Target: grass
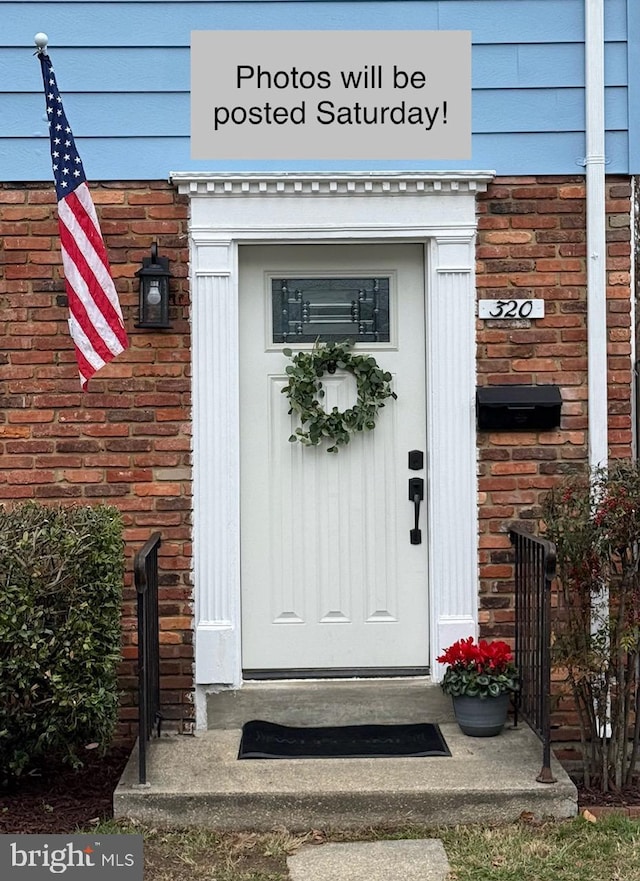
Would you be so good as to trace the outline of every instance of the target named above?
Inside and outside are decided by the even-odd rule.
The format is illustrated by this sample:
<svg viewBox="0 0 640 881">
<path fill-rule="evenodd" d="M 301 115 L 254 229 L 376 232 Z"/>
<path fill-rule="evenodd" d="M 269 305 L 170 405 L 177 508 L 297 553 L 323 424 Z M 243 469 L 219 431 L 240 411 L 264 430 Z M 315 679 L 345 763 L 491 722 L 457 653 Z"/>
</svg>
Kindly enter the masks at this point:
<svg viewBox="0 0 640 881">
<path fill-rule="evenodd" d="M 118 832 L 143 833 L 145 840 L 145 881 L 288 881 L 286 858 L 304 844 L 320 845 L 331 841 L 370 840 L 433 837 L 442 839 L 451 867 L 451 881 L 640 881 L 640 822 L 623 817 L 610 816 L 591 823 L 580 817 L 570 821 L 541 823 L 523 821 L 505 826 L 470 826 L 432 830 L 415 828 L 392 832 L 379 829 L 367 829 L 358 834 L 314 831 L 298 834 L 282 829 L 267 833 L 224 833 L 207 830 L 169 830 L 146 828 L 134 823 L 111 822 L 100 824 L 94 831 L 105 834 Z"/>
<path fill-rule="evenodd" d="M 592 824 L 581 818 L 563 823 L 549 823 L 539 826 L 523 823 L 502 827 L 441 830 L 439 836 L 443 841 L 456 881 L 640 881 L 640 823 L 622 817 L 609 817 Z"/>
</svg>

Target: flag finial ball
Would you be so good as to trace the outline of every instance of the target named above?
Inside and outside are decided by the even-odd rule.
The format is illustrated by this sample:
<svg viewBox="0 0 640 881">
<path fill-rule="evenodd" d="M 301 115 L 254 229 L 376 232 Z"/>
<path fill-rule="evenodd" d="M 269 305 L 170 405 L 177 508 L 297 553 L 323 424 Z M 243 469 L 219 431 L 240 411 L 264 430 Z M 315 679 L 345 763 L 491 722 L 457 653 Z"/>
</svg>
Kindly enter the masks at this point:
<svg viewBox="0 0 640 881">
<path fill-rule="evenodd" d="M 38 49 L 43 50 L 47 48 L 48 42 L 48 36 L 44 33 L 40 32 L 34 35 L 34 42 Z"/>
</svg>

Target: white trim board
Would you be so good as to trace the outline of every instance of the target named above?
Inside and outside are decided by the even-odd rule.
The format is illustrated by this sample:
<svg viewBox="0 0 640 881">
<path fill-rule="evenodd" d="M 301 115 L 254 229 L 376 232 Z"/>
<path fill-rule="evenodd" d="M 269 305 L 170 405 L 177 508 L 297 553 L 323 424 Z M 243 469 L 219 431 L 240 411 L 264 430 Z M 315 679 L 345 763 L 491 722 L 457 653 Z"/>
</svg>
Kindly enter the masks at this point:
<svg viewBox="0 0 640 881">
<path fill-rule="evenodd" d="M 453 640 L 476 633 L 478 600 L 475 402 L 475 194 L 484 191 L 493 172 L 429 173 L 177 173 L 170 175 L 179 192 L 190 196 L 191 319 L 193 366 L 194 567 L 197 704 L 211 688 L 241 686 L 239 465 L 238 312 L 238 245 L 244 243 L 380 242 L 417 241 L 425 244 L 426 365 L 427 373 L 428 582 L 430 586 L 430 643 L 432 672 L 437 680 L 436 656 Z"/>
</svg>

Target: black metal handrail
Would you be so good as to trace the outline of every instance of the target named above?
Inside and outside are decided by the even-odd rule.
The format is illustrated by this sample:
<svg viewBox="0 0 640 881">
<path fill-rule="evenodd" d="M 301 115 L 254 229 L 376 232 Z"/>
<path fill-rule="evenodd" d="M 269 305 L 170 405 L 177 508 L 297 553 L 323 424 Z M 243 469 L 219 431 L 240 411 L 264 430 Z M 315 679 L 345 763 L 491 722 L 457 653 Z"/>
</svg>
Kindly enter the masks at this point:
<svg viewBox="0 0 640 881">
<path fill-rule="evenodd" d="M 154 532 L 134 558 L 134 574 L 137 597 L 138 669 L 139 713 L 139 784 L 146 784 L 146 746 L 155 725 L 159 737 L 162 718 L 160 711 L 159 642 L 158 573 L 158 549 L 161 543 L 161 536 L 159 532 Z"/>
<path fill-rule="evenodd" d="M 516 726 L 519 713 L 543 742 L 543 767 L 536 780 L 542 783 L 556 782 L 551 770 L 551 586 L 556 570 L 556 548 L 552 542 L 529 533 L 515 525 L 509 529 L 509 537 L 515 549 L 515 602 L 516 614 L 515 637 L 515 661 L 520 675 L 520 690 L 517 697 L 515 715 Z"/>
</svg>

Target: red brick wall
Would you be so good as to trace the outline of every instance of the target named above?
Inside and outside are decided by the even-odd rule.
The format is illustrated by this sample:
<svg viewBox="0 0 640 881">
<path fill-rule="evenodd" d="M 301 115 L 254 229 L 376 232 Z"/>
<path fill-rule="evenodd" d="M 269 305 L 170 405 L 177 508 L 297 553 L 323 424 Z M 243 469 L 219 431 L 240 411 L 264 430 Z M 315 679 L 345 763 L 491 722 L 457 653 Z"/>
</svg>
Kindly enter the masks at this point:
<svg viewBox="0 0 640 881">
<path fill-rule="evenodd" d="M 87 393 L 81 391 L 66 320 L 67 314 L 58 238 L 53 186 L 0 184 L 0 235 L 4 241 L 0 257 L 0 503 L 25 498 L 48 502 L 113 503 L 124 513 L 127 572 L 124 603 L 122 684 L 125 689 L 136 684 L 135 595 L 131 578 L 133 555 L 154 530 L 160 529 L 164 541 L 160 550 L 161 664 L 164 711 L 176 728 L 191 725 L 192 655 L 190 565 L 190 365 L 189 361 L 187 200 L 166 183 L 137 184 L 127 182 L 91 186 L 130 337 L 130 348 L 90 380 Z M 137 317 L 137 270 L 155 240 L 161 254 L 170 258 L 173 331 L 153 332 L 134 328 Z M 134 735 L 137 712 L 131 690 L 123 698 L 119 736 Z"/>
<path fill-rule="evenodd" d="M 112 502 L 125 516 L 128 570 L 125 594 L 122 686 L 135 688 L 135 625 L 131 567 L 133 556 L 152 531 L 160 529 L 162 680 L 164 711 L 175 728 L 191 729 L 192 636 L 190 572 L 190 364 L 189 360 L 187 202 L 166 183 L 138 184 L 127 182 L 92 186 L 132 347 L 90 381 L 88 393 L 81 393 L 67 326 L 52 186 L 0 184 L 0 236 L 4 237 L 0 266 L 0 502 L 29 497 L 46 501 Z M 479 434 L 480 618 L 483 635 L 510 638 L 513 634 L 513 582 L 507 525 L 521 518 L 537 526 L 542 497 L 567 469 L 587 460 L 585 197 L 583 178 L 498 178 L 479 199 L 477 286 L 479 298 L 543 297 L 546 317 L 536 321 L 478 321 L 478 383 L 557 383 L 563 391 L 563 415 L 560 430 L 543 433 L 483 433 Z M 609 388 L 609 438 L 612 457 L 629 456 L 631 443 L 630 282 L 630 180 L 611 178 L 607 186 Z M 159 332 L 137 330 L 137 270 L 155 240 L 171 262 L 173 331 Z M 132 690 L 123 699 L 120 735 L 132 734 L 136 712 Z"/>
<path fill-rule="evenodd" d="M 563 398 L 561 427 L 551 432 L 479 432 L 480 600 L 480 624 L 485 637 L 513 637 L 513 589 L 510 544 L 506 531 L 508 523 L 525 519 L 538 529 L 542 498 L 566 471 L 588 461 L 587 439 L 586 210 L 584 178 L 522 177 L 497 179 L 478 200 L 477 290 L 479 298 L 544 298 L 544 319 L 509 321 L 477 321 L 478 384 L 558 384 Z M 607 308 L 609 387 L 609 455 L 621 458 L 631 455 L 631 287 L 630 180 L 611 178 L 607 181 Z"/>
<path fill-rule="evenodd" d="M 512 522 L 525 520 L 538 532 L 542 498 L 567 471 L 588 462 L 585 187 L 583 179 L 533 178 L 498 179 L 479 200 L 479 229 L 477 253 L 477 285 L 479 298 L 542 297 L 545 301 L 545 318 L 532 321 L 478 321 L 478 382 L 485 385 L 515 383 L 558 384 L 563 398 L 561 427 L 555 432 L 479 433 L 480 613 L 481 633 L 487 637 L 513 638 L 514 609 L 512 555 L 506 529 Z M 608 433 L 610 457 L 623 458 L 631 456 L 631 282 L 630 180 L 610 178 L 607 183 L 607 305 L 609 404 Z M 579 752 L 571 741 L 580 740 L 577 719 L 571 698 L 558 698 L 553 716 L 556 755 L 574 768 L 579 766 Z"/>
</svg>

